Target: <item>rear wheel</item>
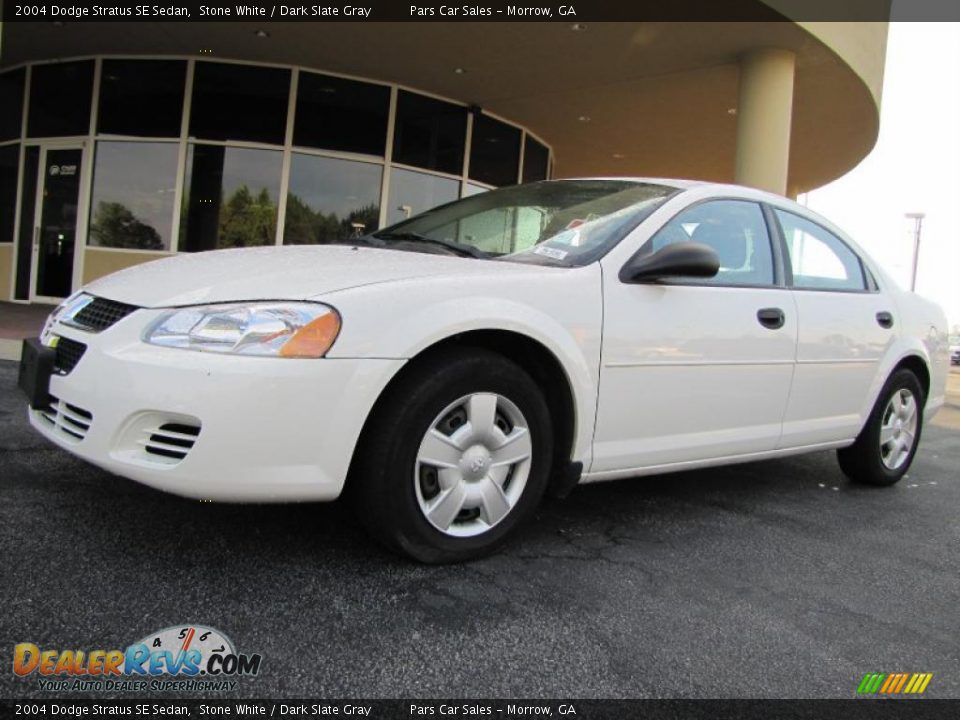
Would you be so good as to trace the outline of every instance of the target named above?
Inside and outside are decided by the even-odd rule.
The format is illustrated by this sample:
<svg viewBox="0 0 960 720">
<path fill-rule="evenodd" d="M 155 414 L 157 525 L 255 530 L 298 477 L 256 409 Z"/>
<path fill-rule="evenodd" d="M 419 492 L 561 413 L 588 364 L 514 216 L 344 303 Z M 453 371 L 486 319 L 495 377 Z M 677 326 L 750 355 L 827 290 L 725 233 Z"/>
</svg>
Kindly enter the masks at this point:
<svg viewBox="0 0 960 720">
<path fill-rule="evenodd" d="M 862 483 L 883 486 L 891 485 L 899 481 L 908 470 L 914 458 L 921 437 L 924 396 L 922 388 L 915 374 L 905 368 L 894 373 L 886 383 L 864 428 L 853 445 L 838 451 L 838 460 L 843 471 L 852 480 Z"/>
<path fill-rule="evenodd" d="M 540 389 L 521 367 L 501 356 L 484 350 L 454 349 L 417 363 L 378 406 L 364 435 L 349 483 L 359 517 L 373 534 L 391 548 L 424 562 L 448 562 L 474 558 L 494 550 L 537 505 L 546 487 L 552 451 L 552 431 L 548 410 Z"/>
</svg>

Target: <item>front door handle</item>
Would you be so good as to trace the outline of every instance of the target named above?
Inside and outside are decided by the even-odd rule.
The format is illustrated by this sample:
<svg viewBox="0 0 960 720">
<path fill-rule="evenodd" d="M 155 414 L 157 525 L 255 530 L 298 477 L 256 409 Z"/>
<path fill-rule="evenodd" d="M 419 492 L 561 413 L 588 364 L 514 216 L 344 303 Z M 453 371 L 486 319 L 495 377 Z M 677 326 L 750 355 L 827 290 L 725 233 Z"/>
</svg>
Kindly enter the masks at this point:
<svg viewBox="0 0 960 720">
<path fill-rule="evenodd" d="M 881 311 L 876 314 L 876 318 L 877 322 L 882 328 L 889 329 L 893 327 L 894 321 L 893 315 L 889 312 L 885 311 Z"/>
<path fill-rule="evenodd" d="M 760 324 L 769 329 L 780 329 L 785 323 L 785 315 L 782 309 L 778 308 L 762 308 L 757 313 L 757 317 Z"/>
</svg>

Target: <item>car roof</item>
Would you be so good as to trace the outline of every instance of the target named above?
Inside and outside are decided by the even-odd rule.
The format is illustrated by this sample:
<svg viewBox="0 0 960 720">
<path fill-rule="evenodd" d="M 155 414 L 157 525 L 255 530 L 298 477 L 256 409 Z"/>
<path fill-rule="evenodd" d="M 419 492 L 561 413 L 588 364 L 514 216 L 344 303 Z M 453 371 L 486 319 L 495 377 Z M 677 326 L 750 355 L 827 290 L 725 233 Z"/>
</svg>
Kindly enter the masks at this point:
<svg viewBox="0 0 960 720">
<path fill-rule="evenodd" d="M 680 189 L 690 189 L 690 188 L 717 184 L 705 181 L 697 180 L 673 178 L 649 177 L 623 176 L 594 176 L 591 177 L 556 178 L 555 180 L 581 180 L 624 181 L 668 186 Z"/>
<path fill-rule="evenodd" d="M 845 238 L 846 234 L 827 219 L 788 197 L 747 186 L 728 183 L 722 183 L 699 180 L 670 178 L 621 176 L 617 177 L 600 176 L 596 177 L 564 178 L 568 179 L 583 180 L 624 181 L 660 185 L 674 188 L 681 191 L 693 191 L 702 196 L 716 195 L 720 197 L 729 196 L 763 202 L 806 216 Z"/>
</svg>

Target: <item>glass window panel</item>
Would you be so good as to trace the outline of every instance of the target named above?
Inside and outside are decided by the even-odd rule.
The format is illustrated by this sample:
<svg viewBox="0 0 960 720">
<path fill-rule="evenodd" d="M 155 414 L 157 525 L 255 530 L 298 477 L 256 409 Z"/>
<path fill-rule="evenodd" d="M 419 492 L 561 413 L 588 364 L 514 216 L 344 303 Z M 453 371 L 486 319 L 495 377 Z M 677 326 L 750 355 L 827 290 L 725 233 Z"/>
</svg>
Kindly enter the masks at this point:
<svg viewBox="0 0 960 720">
<path fill-rule="evenodd" d="M 37 296 L 62 299 L 71 293 L 72 286 L 74 251 L 77 238 L 83 151 L 78 148 L 63 148 L 47 147 L 40 173 L 44 176 L 39 204 L 38 232 L 35 236 L 35 279 L 34 290 Z"/>
<path fill-rule="evenodd" d="M 409 237 L 419 235 L 429 239 L 454 242 L 498 255 L 505 255 L 520 262 L 580 265 L 596 260 L 634 228 L 677 189 L 669 187 L 624 180 L 577 180 L 516 185 L 482 193 L 426 211 L 408 221 L 391 226 L 388 234 L 408 236 L 407 243 L 416 245 Z"/>
<path fill-rule="evenodd" d="M 0 243 L 12 242 L 14 238 L 14 226 L 19 165 L 20 144 L 0 147 Z"/>
<path fill-rule="evenodd" d="M 457 199 L 460 185 L 459 181 L 397 168 L 393 168 L 390 175 L 388 225 L 399 222 L 429 209 Z"/>
<path fill-rule="evenodd" d="M 195 67 L 190 124 L 190 136 L 203 139 L 248 141 L 279 144 L 284 142 L 289 91 L 290 71 L 285 69 L 231 64 L 199 62 Z"/>
<path fill-rule="evenodd" d="M 25 146 L 24 154 L 23 184 L 20 205 L 20 219 L 17 242 L 18 246 L 16 266 L 15 300 L 28 300 L 30 296 L 30 287 L 33 239 L 35 222 L 35 206 L 39 168 L 39 146 Z"/>
<path fill-rule="evenodd" d="M 548 173 L 549 149 L 544 145 L 527 135 L 524 144 L 524 155 L 523 176 L 522 180 L 524 183 L 547 179 Z"/>
<path fill-rule="evenodd" d="M 463 107 L 400 90 L 398 95 L 393 152 L 393 160 L 400 163 L 460 175 L 462 171 L 465 141 L 467 110 Z"/>
<path fill-rule="evenodd" d="M 154 60 L 103 60 L 99 98 L 98 125 L 99 133 L 148 137 L 179 137 L 181 128 L 186 68 L 186 63 L 182 61 Z"/>
<path fill-rule="evenodd" d="M 0 74 L 0 141 L 18 139 L 21 135 L 23 100 L 25 77 L 25 70 L 21 68 Z"/>
<path fill-rule="evenodd" d="M 864 290 L 866 286 L 861 264 L 858 257 L 844 242 L 821 226 L 794 214 L 775 209 L 787 243 L 793 274 L 793 285 L 800 288 L 834 290 Z"/>
<path fill-rule="evenodd" d="M 284 225 L 284 244 L 305 244 L 326 243 L 358 236 L 376 230 L 379 218 L 382 171 L 381 165 L 299 154 L 294 153 L 291 158 L 290 176 Z"/>
<path fill-rule="evenodd" d="M 497 255 L 518 252 L 529 249 L 537 243 L 546 224 L 547 214 L 543 209 L 529 207 L 499 207 L 465 218 L 457 223 L 454 234 L 457 241 Z"/>
<path fill-rule="evenodd" d="M 86 61 L 33 65 L 31 73 L 30 100 L 28 114 L 28 137 L 43 137 L 85 135 L 89 134 L 94 62 Z"/>
<path fill-rule="evenodd" d="M 490 188 L 470 183 L 467 183 L 464 188 L 462 194 L 463 198 L 470 197 L 486 192 L 488 192 Z"/>
<path fill-rule="evenodd" d="M 311 73 L 303 72 L 299 74 L 293 145 L 383 156 L 385 151 L 390 92 L 387 87 Z"/>
<path fill-rule="evenodd" d="M 742 285 L 771 285 L 774 281 L 772 250 L 766 224 L 760 206 L 753 202 L 734 200 L 717 200 L 698 204 L 681 212 L 656 233 L 644 249 L 654 252 L 670 244 L 685 242 L 696 242 L 708 245 L 716 251 L 720 260 L 720 269 L 716 277 L 696 280 L 696 284 Z"/>
<path fill-rule="evenodd" d="M 521 131 L 515 127 L 481 114 L 474 115 L 470 157 L 469 177 L 474 180 L 496 186 L 516 185 L 518 179 Z"/>
<path fill-rule="evenodd" d="M 94 170 L 89 238 L 91 245 L 105 247 L 148 250 L 170 250 L 178 154 L 177 143 L 98 142 Z"/>
<path fill-rule="evenodd" d="M 194 251 L 274 244 L 282 160 L 282 152 L 276 151 L 191 144 L 188 153 L 184 193 L 185 208 L 181 213 L 181 250 Z"/>
</svg>

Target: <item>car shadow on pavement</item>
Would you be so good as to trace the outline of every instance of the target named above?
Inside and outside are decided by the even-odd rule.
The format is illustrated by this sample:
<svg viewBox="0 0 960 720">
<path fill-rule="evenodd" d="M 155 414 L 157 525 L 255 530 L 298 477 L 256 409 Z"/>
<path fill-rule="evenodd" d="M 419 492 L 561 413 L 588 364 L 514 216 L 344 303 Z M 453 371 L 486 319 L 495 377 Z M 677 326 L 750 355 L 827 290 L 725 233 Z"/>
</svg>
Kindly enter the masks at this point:
<svg viewBox="0 0 960 720">
<path fill-rule="evenodd" d="M 30 452 L 36 457 L 55 454 L 55 464 L 46 459 L 38 469 L 45 473 L 35 487 L 54 484 L 62 507 L 47 508 L 52 515 L 64 514 L 55 523 L 58 530 L 79 532 L 107 521 L 122 530 L 126 557 L 148 559 L 156 554 L 158 543 L 190 565 L 237 563 L 248 568 L 250 562 L 261 562 L 271 567 L 299 565 L 306 567 L 329 562 L 370 566 L 408 566 L 412 563 L 383 549 L 366 533 L 349 503 L 342 499 L 331 503 L 237 504 L 201 501 L 173 496 L 94 468 L 51 447 L 47 452 L 35 446 Z M 655 540 L 666 531 L 684 527 L 688 533 L 714 522 L 718 514 L 728 518 L 749 518 L 751 522 L 791 523 L 790 498 L 810 493 L 818 484 L 810 478 L 828 476 L 834 488 L 858 491 L 846 483 L 833 463 L 832 453 L 816 458 L 824 472 L 811 474 L 809 457 L 802 468 L 789 459 L 578 486 L 565 500 L 546 498 L 533 517 L 500 551 L 501 556 L 517 558 L 557 554 L 549 548 L 559 540 L 559 557 L 580 551 L 589 556 L 592 536 Z M 86 535 L 92 552 L 109 553 L 114 540 L 109 534 Z"/>
</svg>

